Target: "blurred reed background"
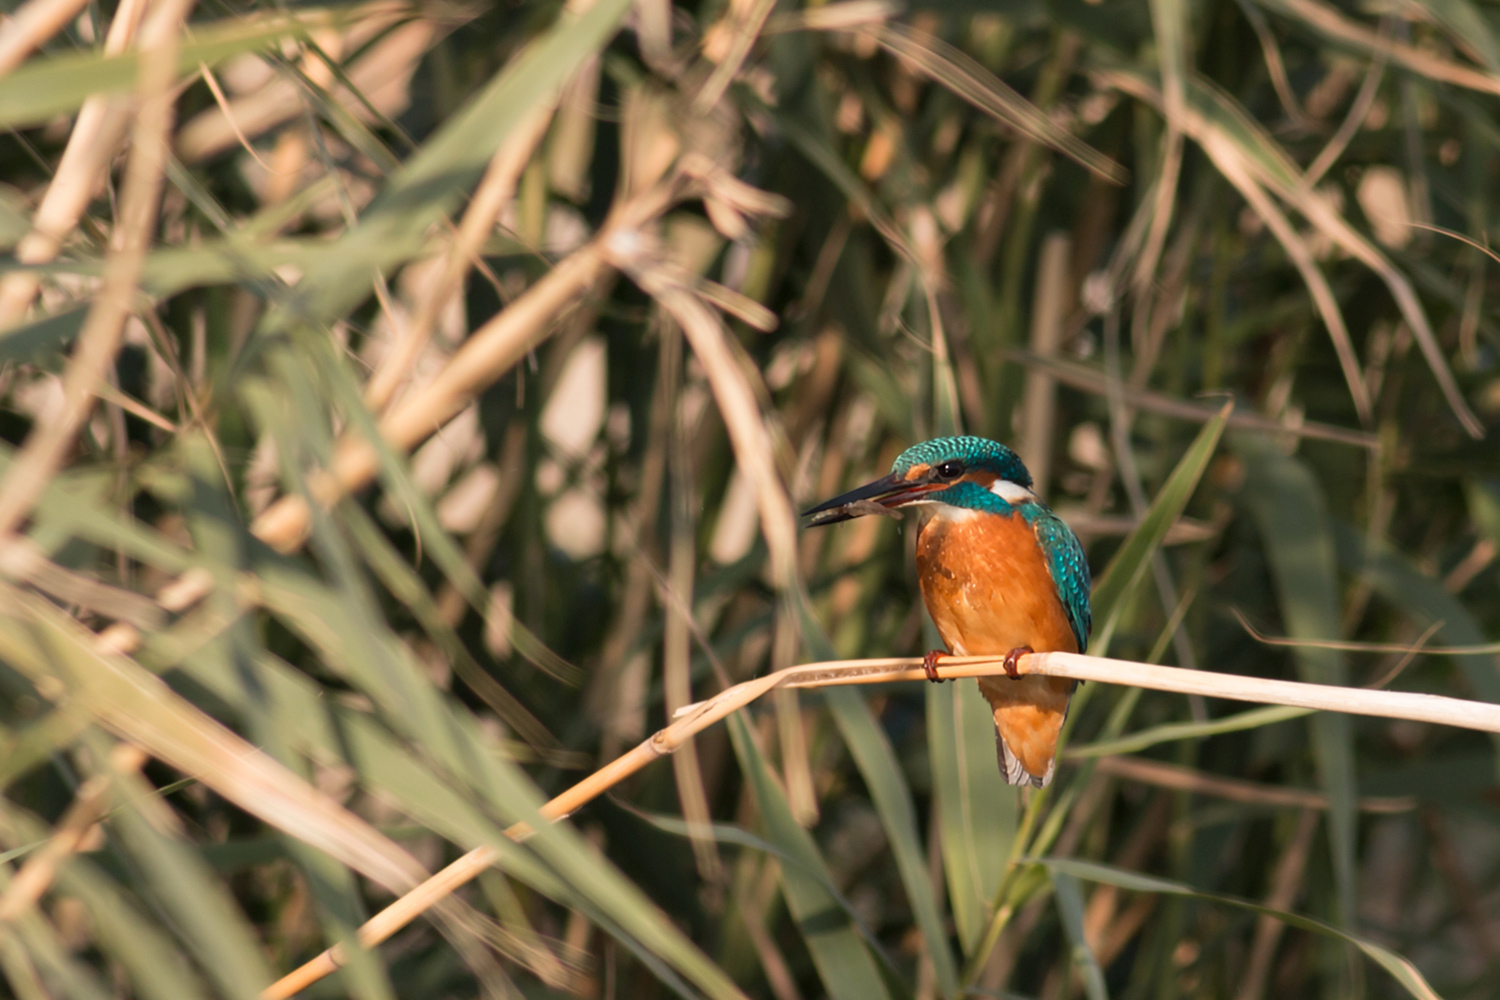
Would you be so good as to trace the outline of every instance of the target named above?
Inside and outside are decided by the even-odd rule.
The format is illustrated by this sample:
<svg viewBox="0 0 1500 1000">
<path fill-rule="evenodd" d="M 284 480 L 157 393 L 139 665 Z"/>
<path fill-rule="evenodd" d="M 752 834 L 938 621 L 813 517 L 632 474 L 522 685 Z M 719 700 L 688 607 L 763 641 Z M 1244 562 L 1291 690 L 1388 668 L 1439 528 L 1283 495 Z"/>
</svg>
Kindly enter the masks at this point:
<svg viewBox="0 0 1500 1000">
<path fill-rule="evenodd" d="M 1500 13 L 1485 0 L 1343 5 L 1321 0 L 950 0 L 938 3 L 596 0 L 489 4 L 381 0 L 333 7 L 178 0 L 27 0 L 0 27 L 0 439 L 0 972 L 12 997 L 250 998 L 463 851 L 488 844 L 499 863 L 424 919 L 305 992 L 322 997 L 1116 997 L 1494 997 L 1500 990 L 1498 746 L 1478 733 L 1087 685 L 1076 701 L 1057 783 L 1023 796 L 996 775 L 991 729 L 972 683 L 779 692 L 520 846 L 503 829 L 723 685 L 811 658 L 920 654 L 930 647 L 902 528 L 881 517 L 799 535 L 794 510 L 879 474 L 908 443 L 960 429 L 1011 442 L 1086 544 L 1097 577 L 1119 553 L 1139 584 L 1112 594 L 1096 652 L 1210 670 L 1500 700 L 1500 672 L 1484 637 L 1500 632 L 1500 375 L 1491 252 L 1500 130 Z M 1160 546 L 1120 546 L 1197 439 L 1214 457 L 1176 482 L 1185 509 Z M 1237 404 L 1220 441 L 1210 420 L 1229 395 Z"/>
</svg>

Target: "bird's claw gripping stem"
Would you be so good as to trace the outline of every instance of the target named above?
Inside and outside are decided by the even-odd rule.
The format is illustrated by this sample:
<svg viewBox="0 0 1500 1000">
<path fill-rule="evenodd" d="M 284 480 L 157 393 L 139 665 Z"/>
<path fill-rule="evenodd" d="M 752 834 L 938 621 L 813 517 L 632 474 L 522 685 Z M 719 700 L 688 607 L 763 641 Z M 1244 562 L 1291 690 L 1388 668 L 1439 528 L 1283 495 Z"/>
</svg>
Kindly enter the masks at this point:
<svg viewBox="0 0 1500 1000">
<path fill-rule="evenodd" d="M 1026 646 L 1013 648 L 1005 657 L 1003 661 L 1003 666 L 1008 677 L 1013 680 L 1018 680 L 1021 676 L 1018 671 L 1018 662 L 1020 657 L 1034 652 L 1033 648 Z"/>
<path fill-rule="evenodd" d="M 927 679 L 934 683 L 941 683 L 945 680 L 937 674 L 937 665 L 940 660 L 952 654 L 941 651 L 934 650 L 926 653 L 923 659 L 923 669 Z"/>
</svg>

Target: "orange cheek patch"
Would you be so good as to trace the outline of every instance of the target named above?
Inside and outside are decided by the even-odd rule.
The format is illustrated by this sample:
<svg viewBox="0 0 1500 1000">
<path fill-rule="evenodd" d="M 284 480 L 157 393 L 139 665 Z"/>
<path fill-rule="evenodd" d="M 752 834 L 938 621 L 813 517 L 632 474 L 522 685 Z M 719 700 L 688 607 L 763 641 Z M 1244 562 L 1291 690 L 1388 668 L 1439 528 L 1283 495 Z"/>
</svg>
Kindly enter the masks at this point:
<svg viewBox="0 0 1500 1000">
<path fill-rule="evenodd" d="M 987 490 L 991 489 L 1000 478 L 998 474 L 988 470 L 971 470 L 961 477 L 960 481 L 978 484 Z"/>
<path fill-rule="evenodd" d="M 910 481 L 918 479 L 926 475 L 930 469 L 930 465 L 926 464 L 918 464 L 911 467 L 904 476 L 905 481 Z"/>
</svg>

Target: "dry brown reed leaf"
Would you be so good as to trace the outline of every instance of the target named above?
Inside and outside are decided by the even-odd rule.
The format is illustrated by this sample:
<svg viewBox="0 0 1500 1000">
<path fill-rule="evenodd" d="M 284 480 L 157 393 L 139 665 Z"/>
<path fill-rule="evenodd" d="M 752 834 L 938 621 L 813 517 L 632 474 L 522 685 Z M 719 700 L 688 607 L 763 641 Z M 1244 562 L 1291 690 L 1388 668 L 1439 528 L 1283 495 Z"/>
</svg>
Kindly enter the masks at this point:
<svg viewBox="0 0 1500 1000">
<path fill-rule="evenodd" d="M 421 58 L 445 29 L 446 24 L 433 19 L 421 18 L 392 29 L 355 59 L 346 72 L 350 87 L 336 82 L 331 70 L 315 52 L 305 56 L 300 67 L 310 80 L 326 87 L 331 97 L 361 121 L 371 120 L 368 105 L 386 116 L 399 113 L 407 100 L 409 80 Z M 231 100 L 227 106 L 206 109 L 184 124 L 176 138 L 176 152 L 187 163 L 199 162 L 244 143 L 302 114 L 305 101 L 298 83 L 285 76 L 278 76 L 252 93 Z M 349 51 L 410 14 L 409 9 L 382 3 L 361 8 L 346 35 L 327 37 L 335 55 L 340 49 Z"/>
<path fill-rule="evenodd" d="M 1216 133 L 1198 136 L 1200 144 L 1214 161 L 1222 175 L 1234 185 L 1282 246 L 1303 279 L 1323 319 L 1362 426 L 1369 427 L 1373 419 L 1373 406 L 1360 363 L 1334 293 L 1314 258 L 1311 248 L 1253 176 L 1237 146 Z"/>
<path fill-rule="evenodd" d="M 779 865 L 774 859 L 767 859 L 762 869 L 761 886 L 767 887 L 755 893 L 735 893 L 734 899 L 748 936 L 760 962 L 770 988 L 777 1000 L 804 1000 L 796 984 L 796 979 L 784 954 L 767 928 L 767 914 L 779 880 Z"/>
<path fill-rule="evenodd" d="M 1377 95 L 1384 73 L 1387 57 L 1385 51 L 1379 51 L 1372 62 L 1356 95 L 1339 127 L 1304 173 L 1303 184 L 1311 190 L 1329 169 L 1336 163 L 1365 121 Z M 1387 37 L 1392 22 L 1386 18 L 1381 25 L 1381 37 Z"/>
<path fill-rule="evenodd" d="M 774 312 L 752 299 L 733 289 L 707 278 L 699 278 L 695 284 L 695 290 L 700 297 L 720 310 L 734 316 L 753 328 L 765 332 L 776 330 L 779 320 Z"/>
<path fill-rule="evenodd" d="M 46 843 L 28 857 L 24 865 L 14 874 L 0 899 L 0 923 L 13 923 L 36 905 L 52 883 L 58 867 L 67 857 L 84 848 L 105 810 L 110 790 L 110 779 L 102 773 L 89 779 L 78 788 L 72 803 Z"/>
<path fill-rule="evenodd" d="M 1058 125 L 1044 112 L 996 77 L 970 56 L 937 37 L 902 24 L 877 24 L 858 29 L 857 34 L 872 39 L 912 69 L 931 79 L 981 110 L 1038 142 L 1052 146 L 1095 174 L 1116 184 L 1124 184 L 1129 175 L 1122 167 Z"/>
<path fill-rule="evenodd" d="M 1189 109 L 1184 120 L 1188 131 L 1231 182 L 1236 177 L 1253 177 L 1257 184 L 1275 192 L 1279 198 L 1296 208 L 1308 221 L 1352 257 L 1376 273 L 1388 289 L 1409 326 L 1451 410 L 1469 435 L 1480 440 L 1485 429 L 1462 395 L 1411 282 L 1376 247 L 1358 233 L 1327 198 L 1284 177 L 1278 168 L 1287 164 L 1270 165 L 1245 152 L 1226 129 L 1211 123 L 1195 109 Z M 1101 80 L 1160 108 L 1162 96 L 1144 78 L 1124 73 L 1107 72 L 1099 75 Z M 1257 126 L 1246 123 L 1251 131 Z"/>
<path fill-rule="evenodd" d="M 31 229 L 16 246 L 15 257 L 22 264 L 39 264 L 54 260 L 67 236 L 75 230 L 106 169 L 121 145 L 129 122 L 130 97 L 89 96 L 81 108 L 57 168 L 34 215 Z M 15 271 L 0 278 L 0 331 L 20 322 L 27 314 L 41 284 L 41 275 L 35 271 Z M 148 0 L 125 0 L 118 7 L 106 35 L 103 51 L 107 55 L 117 55 L 133 43 Z"/>
<path fill-rule="evenodd" d="M 133 397 L 106 382 L 102 382 L 94 387 L 94 393 L 102 400 L 118 407 L 170 434 L 176 434 L 179 428 L 175 424 Z"/>
<path fill-rule="evenodd" d="M 750 233 L 750 225 L 746 216 L 765 216 L 784 217 L 792 211 L 788 199 L 755 188 L 738 179 L 722 164 L 700 153 L 693 152 L 684 155 L 681 162 L 681 171 L 703 184 L 703 204 L 712 226 L 727 240 L 739 241 Z"/>
<path fill-rule="evenodd" d="M 1346 16 L 1321 0 L 1276 0 L 1276 5 L 1332 37 L 1386 57 L 1421 75 L 1457 86 L 1500 95 L 1500 76 L 1458 64 L 1408 44 L 1393 41 L 1382 32 L 1372 30 Z"/>
<path fill-rule="evenodd" d="M 1432 695 L 1357 689 L 1218 673 L 1056 652 L 1024 654 L 1017 665 L 1020 675 L 1034 674 L 1262 703 L 1435 723 L 1500 733 L 1500 705 Z M 795 666 L 735 685 L 708 700 L 681 709 L 666 727 L 542 806 L 538 814 L 548 822 L 563 818 L 656 759 L 672 753 L 703 730 L 777 689 L 925 681 L 921 658 L 895 657 L 822 662 Z M 382 942 L 498 860 L 498 851 L 483 845 L 472 850 L 373 917 L 359 930 L 360 941 L 368 947 Z M 337 969 L 342 962 L 342 949 L 334 947 L 282 979 L 262 994 L 262 1000 L 283 1000 Z M 943 680 L 1003 675 L 1003 657 L 944 657 L 936 669 Z M 522 822 L 505 831 L 515 841 L 531 835 L 531 829 Z"/>
<path fill-rule="evenodd" d="M 133 308 L 138 279 L 153 235 L 174 112 L 174 83 L 181 22 L 192 8 L 193 0 L 162 0 L 141 32 L 138 107 L 120 201 L 120 217 L 113 251 L 106 265 L 104 279 L 78 335 L 74 351 L 61 377 L 65 401 L 62 413 L 32 429 L 0 483 L 0 540 L 14 533 L 52 477 L 93 406 L 95 386 L 103 382 L 119 348 L 125 323 Z"/>
<path fill-rule="evenodd" d="M 1301 107 L 1290 82 L 1280 48 L 1263 12 L 1253 2 L 1241 5 L 1240 10 L 1246 17 L 1257 37 L 1268 73 L 1279 100 L 1294 125 L 1300 128 L 1308 128 L 1312 123 Z"/>
<path fill-rule="evenodd" d="M 215 74 L 207 64 L 199 62 L 199 74 L 209 89 L 217 105 L 234 134 L 244 152 L 252 158 L 258 166 L 267 173 L 274 176 L 278 173 L 277 168 L 266 162 L 254 148 L 249 137 L 239 128 L 229 99 L 224 92 Z M 294 174 L 300 172 L 300 164 L 288 172 Z M 267 197 L 268 202 L 282 200 Z"/>
<path fill-rule="evenodd" d="M 770 550 L 771 572 L 779 587 L 790 590 L 799 586 L 796 565 L 796 514 L 775 462 L 775 450 L 748 375 L 726 343 L 728 334 L 717 314 L 689 289 L 688 278 L 657 258 L 640 241 L 620 242 L 610 245 L 612 263 L 630 275 L 680 325 L 705 371 L 731 439 L 740 472 L 755 488 L 763 532 Z"/>
<path fill-rule="evenodd" d="M 87 0 L 31 0 L 6 18 L 0 29 L 0 75 L 8 73 L 22 63 L 27 56 L 67 25 L 87 4 Z"/>
<path fill-rule="evenodd" d="M 364 399 L 371 411 L 377 413 L 384 409 L 430 340 L 442 308 L 460 288 L 465 274 L 499 219 L 513 199 L 522 173 L 545 134 L 551 118 L 551 107 L 543 104 L 529 112 L 497 151 L 474 194 L 445 255 L 440 275 L 429 284 L 408 327 L 366 384 Z"/>
<path fill-rule="evenodd" d="M 683 446 L 688 435 L 684 414 L 679 413 L 673 473 L 674 497 L 667 577 L 662 662 L 662 683 L 664 707 L 668 717 L 691 702 L 691 666 L 694 625 L 692 603 L 695 567 L 697 562 L 693 521 L 691 517 L 690 476 L 682 466 L 690 449 Z M 712 831 L 712 811 L 695 745 L 687 741 L 673 757 L 674 777 L 699 875 L 711 890 L 721 885 L 723 866 Z"/>
<path fill-rule="evenodd" d="M 69 569 L 49 560 L 44 550 L 28 537 L 18 537 L 0 549 L 0 574 L 10 580 L 26 583 L 65 604 L 146 629 L 160 628 L 165 622 L 164 608 L 143 594 L 109 585 L 84 573 Z"/>
</svg>

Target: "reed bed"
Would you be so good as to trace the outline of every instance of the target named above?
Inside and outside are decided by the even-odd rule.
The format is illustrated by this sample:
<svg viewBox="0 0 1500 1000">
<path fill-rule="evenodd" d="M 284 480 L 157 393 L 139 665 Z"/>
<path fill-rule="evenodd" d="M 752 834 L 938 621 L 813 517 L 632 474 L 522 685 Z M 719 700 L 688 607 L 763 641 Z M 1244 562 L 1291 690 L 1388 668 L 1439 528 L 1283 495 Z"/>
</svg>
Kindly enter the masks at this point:
<svg viewBox="0 0 1500 1000">
<path fill-rule="evenodd" d="M 327 6 L 25 0 L 0 28 L 0 704 L 0 989 L 19 998 L 525 997 L 1030 998 L 1494 995 L 1500 973 L 1497 919 L 1500 554 L 1500 328 L 1490 307 L 1500 23 L 1469 0 L 1355 11 L 1317 0 L 959 5 L 583 0 L 498 7 L 382 0 Z M 942 660 L 950 684 L 921 684 L 915 658 L 938 643 L 916 597 L 906 529 L 880 517 L 804 533 L 797 510 L 880 474 L 907 444 L 960 430 L 1010 442 L 1085 543 L 1095 577 L 1090 655 L 1032 654 L 1021 669 L 1080 680 L 1054 785 L 1022 794 L 1000 782 L 986 705 L 964 678 L 998 672 L 994 659 Z"/>
</svg>

